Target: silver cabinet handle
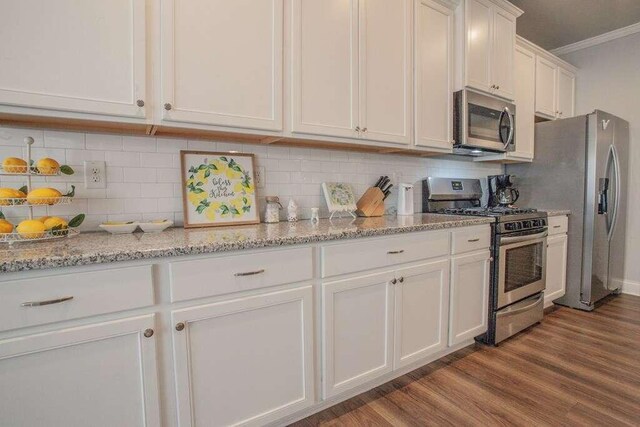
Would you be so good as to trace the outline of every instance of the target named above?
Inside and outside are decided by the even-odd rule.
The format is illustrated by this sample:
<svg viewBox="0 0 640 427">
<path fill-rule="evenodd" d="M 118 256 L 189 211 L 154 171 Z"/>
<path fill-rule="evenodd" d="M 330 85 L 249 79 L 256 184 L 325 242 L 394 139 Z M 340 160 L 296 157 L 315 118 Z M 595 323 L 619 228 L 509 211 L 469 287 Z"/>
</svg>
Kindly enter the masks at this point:
<svg viewBox="0 0 640 427">
<path fill-rule="evenodd" d="M 500 87 L 499 85 L 495 87 L 497 88 L 495 89 L 498 89 L 499 91 Z"/>
<path fill-rule="evenodd" d="M 401 283 L 405 282 L 404 281 L 404 277 L 401 277 L 397 280 Z"/>
<path fill-rule="evenodd" d="M 172 109 L 172 104 L 168 103 L 165 103 L 164 105 L 164 109 L 168 111 Z"/>
<path fill-rule="evenodd" d="M 387 254 L 400 254 L 404 253 L 404 250 L 396 250 L 392 251 L 388 251 Z"/>
<path fill-rule="evenodd" d="M 137 99 L 136 105 L 139 107 L 144 107 L 145 103 L 143 100 L 139 99 L 138 101 Z"/>
<path fill-rule="evenodd" d="M 56 304 L 61 303 L 72 300 L 75 297 L 71 296 L 66 296 L 68 297 L 63 297 L 55 299 L 42 301 L 35 301 L 25 302 L 20 305 L 23 307 L 35 307 Z"/>
<path fill-rule="evenodd" d="M 468 242 L 470 243 L 477 242 L 481 239 L 479 238 L 475 238 L 473 239 L 469 239 Z"/>
<path fill-rule="evenodd" d="M 361 130 L 361 129 L 358 125 L 355 129 L 356 132 L 360 132 Z"/>
<path fill-rule="evenodd" d="M 561 228 L 561 225 L 554 225 L 553 228 Z"/>
<path fill-rule="evenodd" d="M 239 277 L 256 275 L 264 273 L 265 272 L 266 271 L 263 269 L 258 270 L 249 272 L 235 273 L 234 276 Z"/>
<path fill-rule="evenodd" d="M 397 279 L 393 278 L 395 279 L 392 279 L 390 283 L 394 285 L 397 284 Z"/>
</svg>

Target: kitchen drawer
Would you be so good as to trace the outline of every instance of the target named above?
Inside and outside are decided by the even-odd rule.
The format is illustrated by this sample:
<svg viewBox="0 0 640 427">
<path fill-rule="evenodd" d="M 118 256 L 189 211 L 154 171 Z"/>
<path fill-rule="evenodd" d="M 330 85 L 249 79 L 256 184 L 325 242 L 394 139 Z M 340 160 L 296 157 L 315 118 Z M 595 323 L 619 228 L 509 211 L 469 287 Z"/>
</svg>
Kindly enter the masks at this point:
<svg viewBox="0 0 640 427">
<path fill-rule="evenodd" d="M 548 235 L 566 234 L 568 230 L 568 216 L 554 216 L 548 218 Z"/>
<path fill-rule="evenodd" d="M 312 247 L 281 250 L 275 250 L 259 253 L 215 257 L 171 263 L 171 301 L 173 302 L 225 294 L 308 280 L 313 277 L 313 256 Z"/>
<path fill-rule="evenodd" d="M 457 254 L 485 249 L 490 247 L 491 243 L 491 229 L 489 225 L 484 225 L 460 229 L 452 232 L 452 254 Z"/>
<path fill-rule="evenodd" d="M 45 276 L 43 277 L 11 281 L 0 283 L 0 331 L 8 330 L 62 321 L 149 306 L 154 304 L 152 276 L 152 265 L 95 271 L 71 274 Z"/>
<path fill-rule="evenodd" d="M 450 231 L 436 231 L 432 232 L 414 233 L 398 236 L 361 240 L 351 243 L 346 243 L 326 245 L 321 248 L 322 262 L 322 278 L 368 270 L 448 255 L 450 244 Z"/>
</svg>

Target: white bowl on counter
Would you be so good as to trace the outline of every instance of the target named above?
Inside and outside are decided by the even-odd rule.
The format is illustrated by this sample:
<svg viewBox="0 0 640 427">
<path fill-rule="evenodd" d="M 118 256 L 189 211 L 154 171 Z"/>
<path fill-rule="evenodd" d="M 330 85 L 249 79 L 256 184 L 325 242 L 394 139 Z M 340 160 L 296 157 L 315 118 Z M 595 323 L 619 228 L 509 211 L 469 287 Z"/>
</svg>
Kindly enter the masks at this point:
<svg viewBox="0 0 640 427">
<path fill-rule="evenodd" d="M 138 222 L 110 222 L 104 223 L 99 225 L 100 228 L 112 234 L 129 234 L 136 230 L 138 226 Z"/>
<path fill-rule="evenodd" d="M 173 225 L 173 221 L 167 220 L 155 220 L 157 221 L 143 222 L 139 222 L 138 225 L 145 233 L 158 233 Z"/>
</svg>

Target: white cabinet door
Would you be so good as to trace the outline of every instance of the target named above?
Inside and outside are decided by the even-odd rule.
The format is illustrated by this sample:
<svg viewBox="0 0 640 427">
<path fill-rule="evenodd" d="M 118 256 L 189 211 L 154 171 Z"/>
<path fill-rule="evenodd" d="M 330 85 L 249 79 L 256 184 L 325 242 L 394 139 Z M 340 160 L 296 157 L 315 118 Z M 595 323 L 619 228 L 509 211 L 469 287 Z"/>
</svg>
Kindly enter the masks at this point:
<svg viewBox="0 0 640 427">
<path fill-rule="evenodd" d="M 545 296 L 545 306 L 550 306 L 554 300 L 564 296 L 566 288 L 567 249 L 568 238 L 566 234 L 562 234 L 548 237 L 547 244 L 547 253 L 546 260 L 547 264 Z"/>
<path fill-rule="evenodd" d="M 46 426 L 59 427 L 88 426 L 160 426 L 157 381 L 155 335 L 148 336 L 154 327 L 154 315 L 148 315 L 128 319 L 72 328 L 0 341 L 0 426 Z"/>
<path fill-rule="evenodd" d="M 174 328 L 174 356 L 179 426 L 255 424 L 263 425 L 313 404 L 313 364 L 312 287 L 280 291 L 174 311 L 172 317 Z"/>
<path fill-rule="evenodd" d="M 558 95 L 557 106 L 558 114 L 559 118 L 568 118 L 574 116 L 575 94 L 575 74 L 561 67 L 558 67 L 558 72 L 557 76 L 558 82 L 557 97 Z"/>
<path fill-rule="evenodd" d="M 557 65 L 547 59 L 537 56 L 536 61 L 536 88 L 535 103 L 536 113 L 541 114 L 550 118 L 555 118 L 557 107 L 556 103 L 557 97 Z"/>
<path fill-rule="evenodd" d="M 0 50 L 2 58 L 0 69 L 0 104 L 11 106 L 40 108 L 52 110 L 140 118 L 145 118 L 146 71 L 146 35 L 145 0 L 113 0 L 98 2 L 85 2 L 73 0 L 0 0 Z"/>
<path fill-rule="evenodd" d="M 517 78 L 515 82 L 515 102 L 517 111 L 516 118 L 516 151 L 508 153 L 508 157 L 528 159 L 533 159 L 534 155 L 535 127 L 535 64 L 536 58 L 535 53 L 528 50 L 520 46 L 517 46 L 515 60 L 515 74 Z"/>
<path fill-rule="evenodd" d="M 292 131 L 297 132 L 342 137 L 358 138 L 360 133 L 356 130 L 358 118 L 358 0 L 291 0 L 292 32 Z"/>
<path fill-rule="evenodd" d="M 414 267 L 405 268 L 397 271 L 396 276 L 398 281 L 395 287 L 395 309 L 394 370 L 402 367 L 445 349 L 447 345 L 448 320 L 449 308 L 449 260 L 445 259 Z"/>
<path fill-rule="evenodd" d="M 416 0 L 415 21 L 415 130 L 416 134 L 415 141 L 416 145 L 450 152 L 452 148 L 452 103 L 453 81 L 453 36 L 454 18 L 453 11 L 432 0 Z"/>
<path fill-rule="evenodd" d="M 487 250 L 453 258 L 451 283 L 449 345 L 455 345 L 461 343 L 485 332 L 487 328 L 488 312 L 489 276 L 490 252 Z"/>
<path fill-rule="evenodd" d="M 162 32 L 161 39 L 162 61 L 162 96 L 163 120 L 271 130 L 282 130 L 282 59 L 283 43 L 283 0 L 268 0 L 257 2 L 249 0 L 167 0 L 162 2 Z"/>
<path fill-rule="evenodd" d="M 322 311 L 323 323 L 322 327 L 323 349 L 323 398 L 327 398 L 364 383 L 392 370 L 393 299 L 391 279 L 395 278 L 392 271 L 322 284 Z"/>
<path fill-rule="evenodd" d="M 491 55 L 492 33 L 493 9 L 490 2 L 483 0 L 467 0 L 465 3 L 465 16 L 466 28 L 465 34 L 466 40 L 465 47 L 466 51 L 465 78 L 466 85 L 481 90 L 488 92 L 492 92 L 491 63 L 492 59 Z"/>
<path fill-rule="evenodd" d="M 514 63 L 516 32 L 516 20 L 514 16 L 498 8 L 494 8 L 493 27 L 493 32 L 491 72 L 492 84 L 495 85 L 494 92 L 495 94 L 510 100 L 514 100 Z"/>
<path fill-rule="evenodd" d="M 359 99 L 360 103 L 359 114 L 359 125 L 362 130 L 361 137 L 365 139 L 396 143 L 409 144 L 411 139 L 411 129 L 412 63 L 411 56 L 412 34 L 412 0 L 360 0 L 359 5 Z"/>
</svg>

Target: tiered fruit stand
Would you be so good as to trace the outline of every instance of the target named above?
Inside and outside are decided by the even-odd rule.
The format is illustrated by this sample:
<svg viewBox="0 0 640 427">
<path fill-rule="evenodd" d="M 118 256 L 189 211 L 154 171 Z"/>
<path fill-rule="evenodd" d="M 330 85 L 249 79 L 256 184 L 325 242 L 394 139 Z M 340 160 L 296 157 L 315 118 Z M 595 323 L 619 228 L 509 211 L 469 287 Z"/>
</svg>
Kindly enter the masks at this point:
<svg viewBox="0 0 640 427">
<path fill-rule="evenodd" d="M 34 207 L 53 205 L 61 205 L 70 204 L 72 200 L 72 195 L 64 195 L 66 196 L 44 197 L 15 198 L 0 198 L 0 208 L 11 207 L 17 207 L 26 208 L 28 212 L 28 219 L 32 220 L 34 217 Z M 11 245 L 17 242 L 30 242 L 64 238 L 74 236 L 80 233 L 71 227 L 62 228 L 47 230 L 35 237 L 35 233 L 20 233 L 15 231 L 10 233 L 0 233 L 0 243 L 7 243 Z M 22 176 L 26 177 L 26 191 L 23 193 L 28 194 L 32 189 L 32 178 L 35 176 L 55 176 L 61 174 L 60 170 L 50 173 L 43 173 L 36 168 L 32 163 L 31 152 L 31 147 L 34 142 L 33 137 L 25 137 L 24 141 L 27 148 L 26 168 L 22 166 L 10 167 L 4 168 L 0 165 L 0 175 L 7 176 Z"/>
</svg>

